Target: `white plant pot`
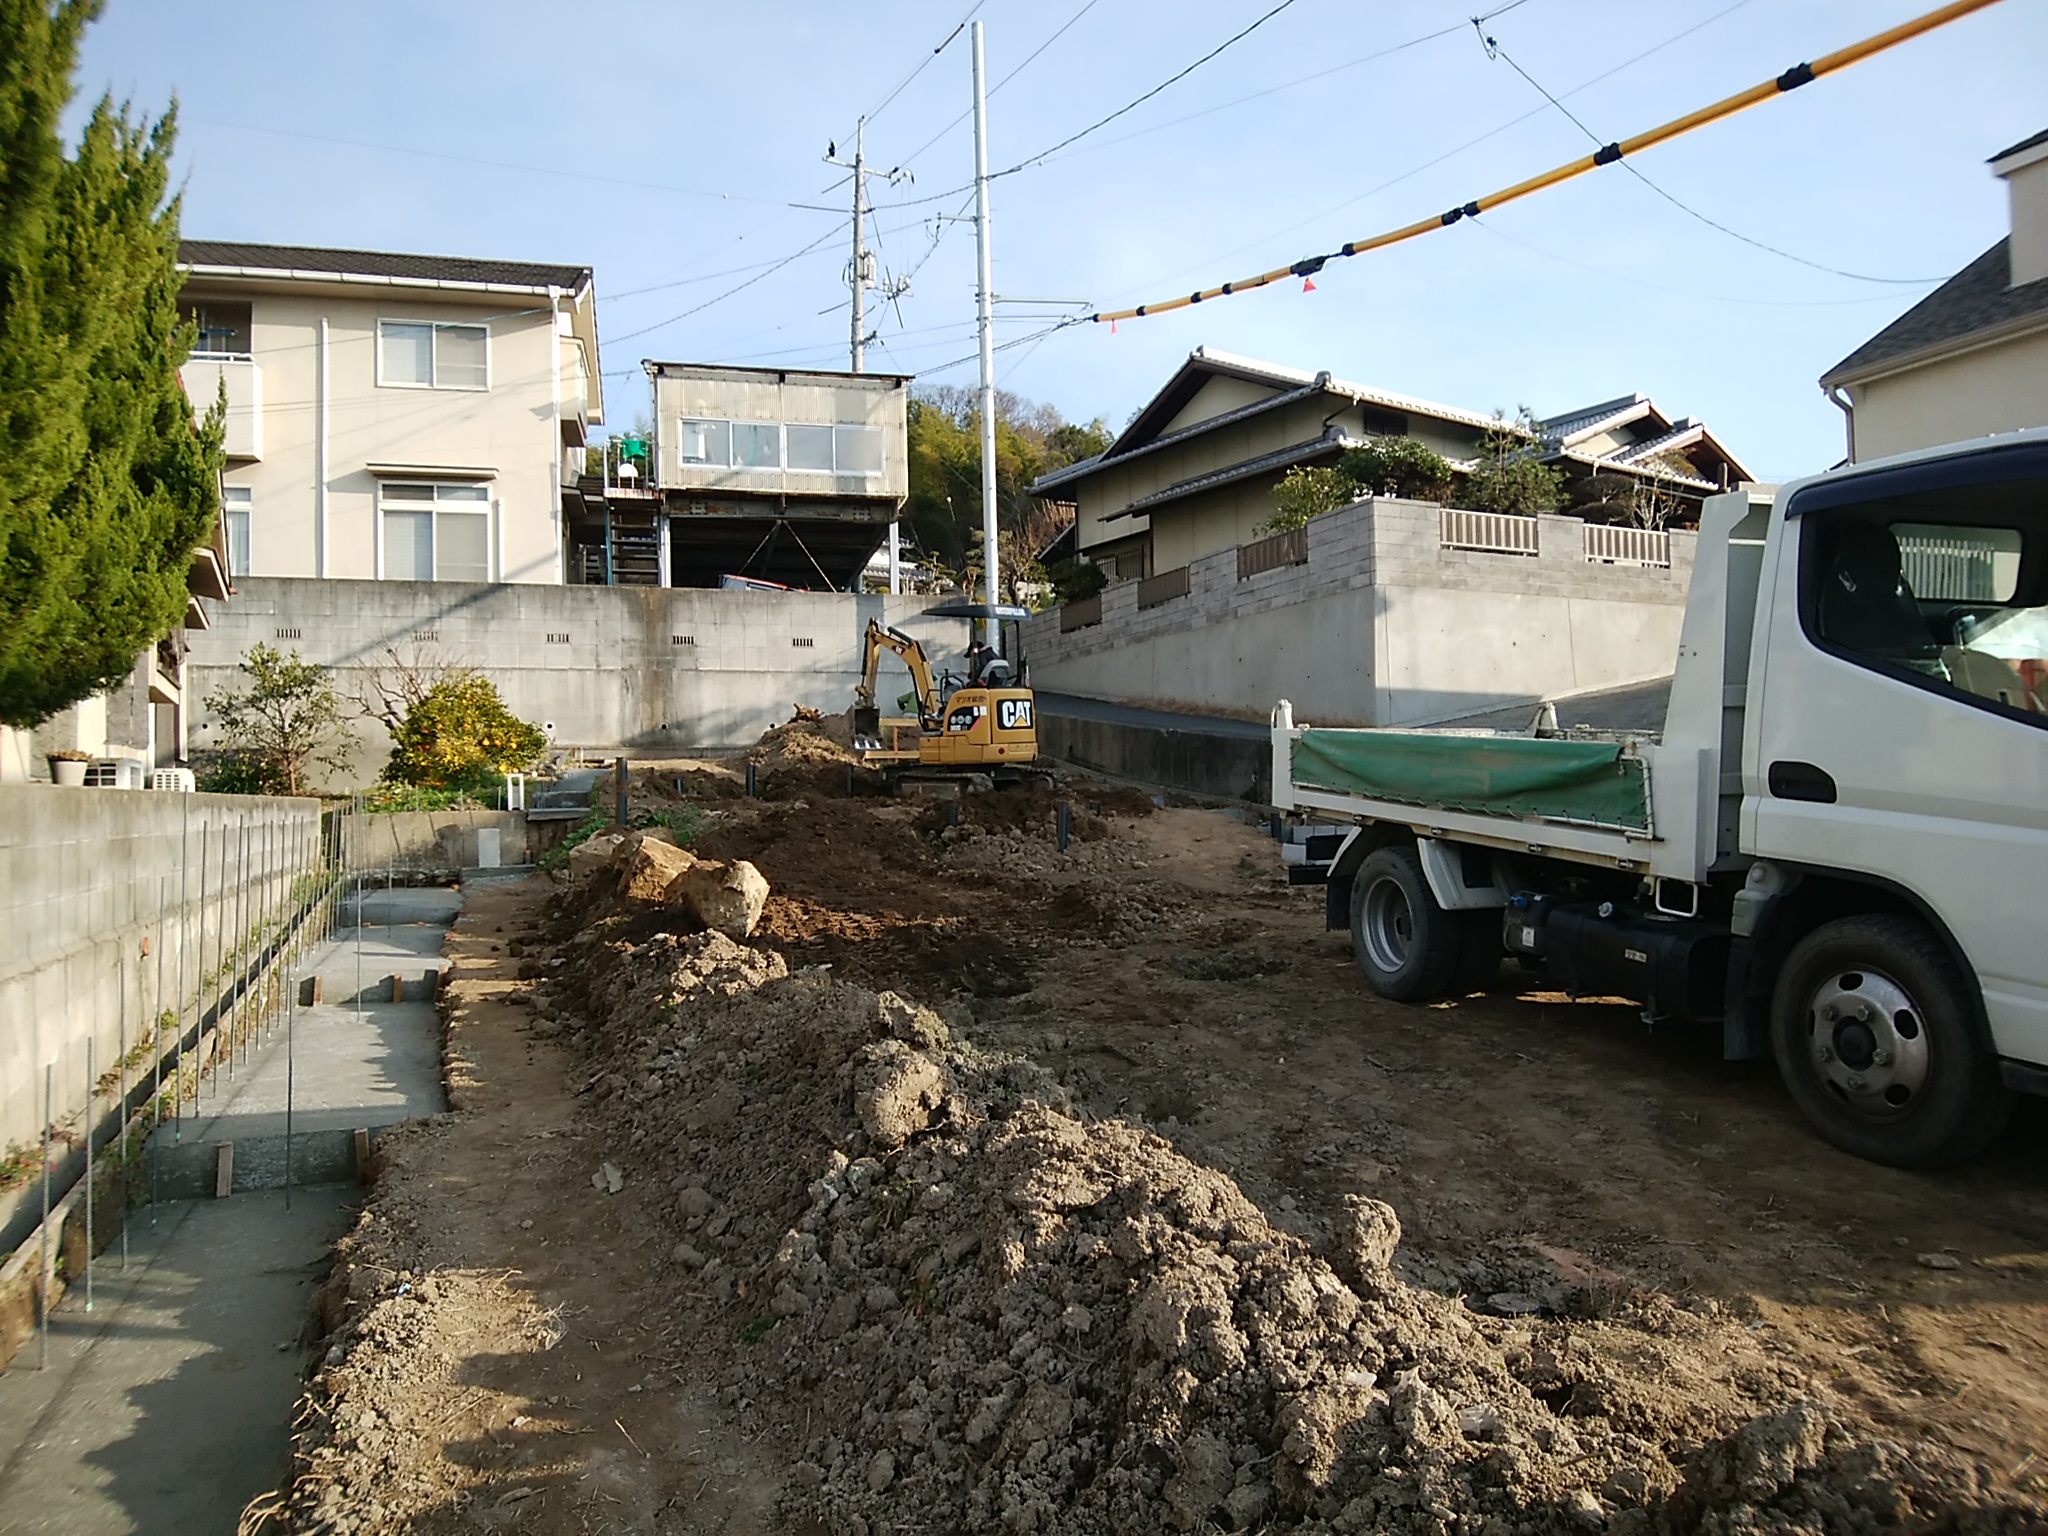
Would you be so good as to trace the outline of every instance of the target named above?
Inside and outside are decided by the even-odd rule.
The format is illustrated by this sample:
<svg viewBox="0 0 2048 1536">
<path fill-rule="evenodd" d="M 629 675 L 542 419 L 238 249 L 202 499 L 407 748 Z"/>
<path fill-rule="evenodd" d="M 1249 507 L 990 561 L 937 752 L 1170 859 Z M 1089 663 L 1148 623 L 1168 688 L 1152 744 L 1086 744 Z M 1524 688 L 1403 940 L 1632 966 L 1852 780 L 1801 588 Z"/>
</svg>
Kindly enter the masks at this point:
<svg viewBox="0 0 2048 1536">
<path fill-rule="evenodd" d="M 49 765 L 53 781 L 59 786 L 80 787 L 84 785 L 89 764 L 83 760 L 51 759 Z"/>
</svg>

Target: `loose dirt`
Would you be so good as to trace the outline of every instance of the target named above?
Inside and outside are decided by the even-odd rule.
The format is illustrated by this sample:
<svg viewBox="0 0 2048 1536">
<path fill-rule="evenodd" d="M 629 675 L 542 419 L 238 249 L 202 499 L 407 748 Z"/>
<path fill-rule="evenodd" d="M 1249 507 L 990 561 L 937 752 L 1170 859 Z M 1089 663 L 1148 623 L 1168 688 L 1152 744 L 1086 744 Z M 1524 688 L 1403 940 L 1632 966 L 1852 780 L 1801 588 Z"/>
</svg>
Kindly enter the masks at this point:
<svg viewBox="0 0 2048 1536">
<path fill-rule="evenodd" d="M 697 843 L 707 857 L 752 859 L 775 887 L 760 930 L 742 947 L 596 896 L 515 888 L 481 897 L 454 937 L 455 1112 L 388 1145 L 386 1175 L 330 1293 L 333 1344 L 309 1395 L 293 1523 L 301 1529 L 932 1530 L 2037 1530 L 2048 1427 L 2048 1213 L 2038 1112 L 1972 1169 L 1907 1175 L 1836 1155 L 1808 1133 L 1764 1070 L 1720 1064 L 1712 1041 L 1513 983 L 1427 1010 L 1374 1000 L 1310 892 L 1286 888 L 1271 844 L 1240 819 L 1080 785 L 931 804 L 852 796 L 839 781 L 778 802 L 720 800 Z M 1057 799 L 1073 808 L 1068 852 L 1052 842 Z"/>
</svg>

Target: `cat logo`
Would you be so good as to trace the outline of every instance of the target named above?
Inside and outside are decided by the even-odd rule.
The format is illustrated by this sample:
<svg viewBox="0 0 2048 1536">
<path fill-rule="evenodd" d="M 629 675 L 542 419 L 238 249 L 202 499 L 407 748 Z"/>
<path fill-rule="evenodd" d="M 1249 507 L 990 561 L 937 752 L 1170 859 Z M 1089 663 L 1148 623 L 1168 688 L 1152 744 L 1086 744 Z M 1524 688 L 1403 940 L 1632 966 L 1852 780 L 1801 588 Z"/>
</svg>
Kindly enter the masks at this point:
<svg viewBox="0 0 2048 1536">
<path fill-rule="evenodd" d="M 1033 700 L 1026 698 L 1001 699 L 998 703 L 998 723 L 1000 728 L 1007 730 L 1027 730 L 1033 727 Z"/>
</svg>

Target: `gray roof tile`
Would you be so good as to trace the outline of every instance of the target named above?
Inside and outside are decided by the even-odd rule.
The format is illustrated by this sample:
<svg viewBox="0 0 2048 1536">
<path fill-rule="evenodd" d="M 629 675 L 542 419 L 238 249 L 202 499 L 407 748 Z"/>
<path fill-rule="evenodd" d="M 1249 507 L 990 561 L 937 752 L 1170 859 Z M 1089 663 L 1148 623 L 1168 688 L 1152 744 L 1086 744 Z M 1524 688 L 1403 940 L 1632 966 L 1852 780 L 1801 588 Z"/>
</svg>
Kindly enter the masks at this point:
<svg viewBox="0 0 2048 1536">
<path fill-rule="evenodd" d="M 214 266 L 307 273 L 335 273 L 366 277 L 545 288 L 551 286 L 573 291 L 591 280 L 589 267 L 342 249 L 231 242 L 181 240 L 178 260 L 184 266 Z"/>
<path fill-rule="evenodd" d="M 1842 382 L 1889 361 L 2040 313 L 2048 316 L 2048 278 L 2014 288 L 2010 284 L 2009 241 L 2003 239 L 1821 376 L 1824 386 Z"/>
</svg>

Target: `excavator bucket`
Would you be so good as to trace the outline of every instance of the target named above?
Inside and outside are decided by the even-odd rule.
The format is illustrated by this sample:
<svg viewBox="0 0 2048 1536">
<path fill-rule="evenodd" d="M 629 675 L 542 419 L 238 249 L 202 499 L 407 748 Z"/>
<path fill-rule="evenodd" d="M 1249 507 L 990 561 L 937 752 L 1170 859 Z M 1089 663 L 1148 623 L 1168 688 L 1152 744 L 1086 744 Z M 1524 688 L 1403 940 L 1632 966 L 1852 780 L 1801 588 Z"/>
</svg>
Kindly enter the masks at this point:
<svg viewBox="0 0 2048 1536">
<path fill-rule="evenodd" d="M 878 706 L 856 706 L 853 711 L 853 735 L 856 741 L 879 742 L 881 713 Z"/>
</svg>

